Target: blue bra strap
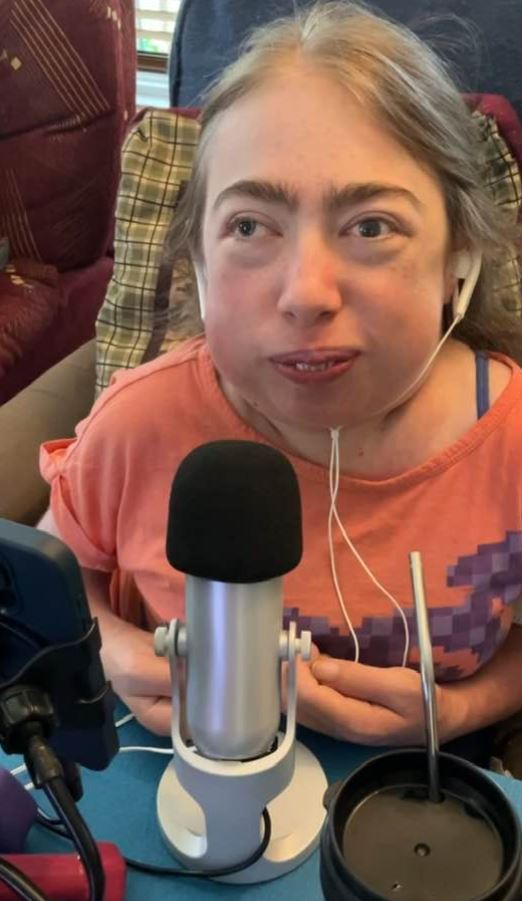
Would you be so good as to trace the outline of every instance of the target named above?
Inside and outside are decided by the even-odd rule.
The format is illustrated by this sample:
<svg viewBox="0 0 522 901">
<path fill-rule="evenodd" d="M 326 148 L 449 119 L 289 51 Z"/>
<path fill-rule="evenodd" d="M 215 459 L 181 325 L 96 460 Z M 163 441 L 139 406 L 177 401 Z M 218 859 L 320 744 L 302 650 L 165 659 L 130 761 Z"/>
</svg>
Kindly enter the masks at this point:
<svg viewBox="0 0 522 901">
<path fill-rule="evenodd" d="M 479 420 L 489 409 L 490 404 L 489 389 L 489 360 L 486 354 L 482 352 L 475 352 L 476 370 L 476 395 L 477 417 Z"/>
</svg>

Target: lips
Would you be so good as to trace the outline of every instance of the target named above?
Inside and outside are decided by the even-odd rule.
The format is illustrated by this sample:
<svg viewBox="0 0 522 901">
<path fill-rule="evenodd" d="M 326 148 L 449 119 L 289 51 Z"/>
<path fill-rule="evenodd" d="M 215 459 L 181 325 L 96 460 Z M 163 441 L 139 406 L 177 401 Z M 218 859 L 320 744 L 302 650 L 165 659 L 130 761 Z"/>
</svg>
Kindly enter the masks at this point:
<svg viewBox="0 0 522 901">
<path fill-rule="evenodd" d="M 289 380 L 299 384 L 306 384 L 319 383 L 336 379 L 348 371 L 352 366 L 359 354 L 356 350 L 345 348 L 327 348 L 323 349 L 303 350 L 282 354 L 273 355 L 270 359 L 279 373 Z"/>
<path fill-rule="evenodd" d="M 292 352 L 274 355 L 270 358 L 273 362 L 285 365 L 290 365 L 307 364 L 311 366 L 339 362 L 344 362 L 355 357 L 358 353 L 355 349 L 341 348 L 320 348 L 316 349 L 305 349 Z"/>
</svg>

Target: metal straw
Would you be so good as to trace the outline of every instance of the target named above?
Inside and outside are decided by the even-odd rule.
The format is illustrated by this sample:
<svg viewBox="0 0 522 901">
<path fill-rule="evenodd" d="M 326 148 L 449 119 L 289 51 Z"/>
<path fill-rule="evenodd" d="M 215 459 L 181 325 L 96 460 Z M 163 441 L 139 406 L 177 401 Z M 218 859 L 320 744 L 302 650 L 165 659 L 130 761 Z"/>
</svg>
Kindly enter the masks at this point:
<svg viewBox="0 0 522 901">
<path fill-rule="evenodd" d="M 412 585 L 414 595 L 421 671 L 421 678 L 424 706 L 425 726 L 428 760 L 428 788 L 430 801 L 437 803 L 442 802 L 439 774 L 439 748 L 437 722 L 437 710 L 432 649 L 426 603 L 421 553 L 413 550 L 409 555 Z"/>
</svg>

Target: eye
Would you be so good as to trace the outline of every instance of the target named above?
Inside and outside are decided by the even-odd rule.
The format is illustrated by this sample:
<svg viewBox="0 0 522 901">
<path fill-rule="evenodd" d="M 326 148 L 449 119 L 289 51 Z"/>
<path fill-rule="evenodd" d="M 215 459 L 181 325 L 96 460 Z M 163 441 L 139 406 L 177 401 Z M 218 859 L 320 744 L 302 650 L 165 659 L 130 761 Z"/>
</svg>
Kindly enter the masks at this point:
<svg viewBox="0 0 522 901">
<path fill-rule="evenodd" d="M 376 239 L 386 237 L 398 230 L 389 221 L 378 217 L 364 219 L 360 221 L 353 226 L 358 237 L 365 239 Z"/>
<path fill-rule="evenodd" d="M 252 217 L 241 217 L 233 220 L 232 221 L 229 226 L 229 232 L 236 235 L 241 238 L 247 239 L 250 238 L 266 229 L 262 224 Z"/>
</svg>

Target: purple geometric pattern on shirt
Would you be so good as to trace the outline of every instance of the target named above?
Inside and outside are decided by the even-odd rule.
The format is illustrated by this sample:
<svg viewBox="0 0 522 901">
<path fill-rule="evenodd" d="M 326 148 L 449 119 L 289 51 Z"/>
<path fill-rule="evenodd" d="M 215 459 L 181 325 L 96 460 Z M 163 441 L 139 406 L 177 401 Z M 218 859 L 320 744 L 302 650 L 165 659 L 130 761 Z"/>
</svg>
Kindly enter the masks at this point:
<svg viewBox="0 0 522 901">
<path fill-rule="evenodd" d="M 514 601 L 520 596 L 522 584 L 522 532 L 507 531 L 505 541 L 489 544 L 479 545 L 477 555 L 460 557 L 456 565 L 448 567 L 448 586 L 472 585 L 475 589 L 473 593 L 489 598 L 500 596 L 506 605 Z"/>
<path fill-rule="evenodd" d="M 472 591 L 461 604 L 451 607 L 435 607 L 428 611 L 430 630 L 433 645 L 449 654 L 460 651 L 472 653 L 479 664 L 486 662 L 493 654 L 501 638 L 501 621 L 494 609 L 500 600 L 504 606 L 520 598 L 522 591 L 522 532 L 509 531 L 503 542 L 480 545 L 475 555 L 458 558 L 457 563 L 448 567 L 447 587 L 472 585 Z M 400 665 L 404 651 L 404 625 L 398 613 L 386 617 L 364 617 L 360 625 L 355 629 L 360 647 L 360 662 L 383 667 Z M 290 619 L 297 622 L 298 630 L 310 630 L 320 650 L 338 658 L 354 659 L 354 646 L 352 636 L 341 634 L 338 626 L 331 626 L 328 617 L 313 617 L 300 615 L 298 606 L 284 610 L 285 627 Z M 462 675 L 461 667 L 452 665 L 435 664 L 436 674 L 439 679 L 452 680 Z M 410 608 L 404 611 L 408 623 L 411 647 L 417 647 L 414 609 Z"/>
</svg>

